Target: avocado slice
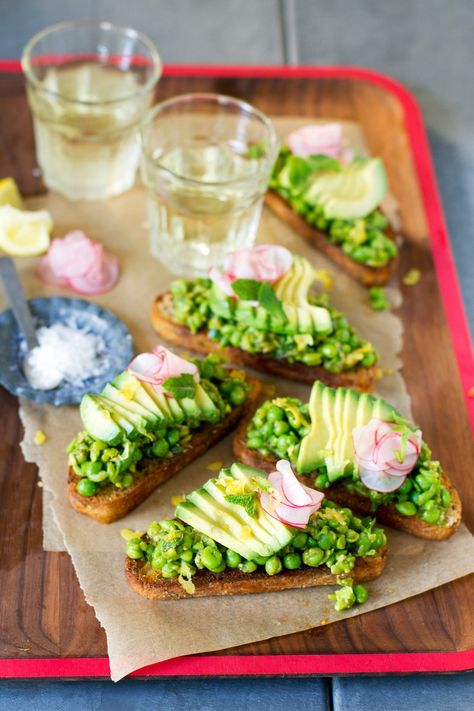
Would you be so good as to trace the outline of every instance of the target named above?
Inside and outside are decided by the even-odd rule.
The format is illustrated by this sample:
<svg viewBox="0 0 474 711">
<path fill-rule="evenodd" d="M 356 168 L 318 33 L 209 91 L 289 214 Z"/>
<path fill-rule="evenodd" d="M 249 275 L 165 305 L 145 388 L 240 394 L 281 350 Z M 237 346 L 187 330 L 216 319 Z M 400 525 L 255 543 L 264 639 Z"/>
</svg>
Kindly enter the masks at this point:
<svg viewBox="0 0 474 711">
<path fill-rule="evenodd" d="M 243 517 L 240 517 L 240 509 L 245 513 L 244 509 L 240 506 L 227 502 L 223 496 L 220 503 L 213 494 L 217 488 L 207 481 L 204 487 L 193 491 L 186 498 L 190 501 L 213 521 L 222 528 L 226 535 L 232 535 L 238 541 L 244 540 L 245 545 L 251 548 L 258 555 L 266 557 L 272 555 L 274 549 L 269 545 L 261 541 L 257 535 L 253 526 L 245 521 Z M 214 533 L 213 538 L 219 542 L 224 543 Z M 243 538 L 245 534 L 248 538 Z"/>
<path fill-rule="evenodd" d="M 220 411 L 200 383 L 197 382 L 195 392 L 195 401 L 200 411 L 201 415 L 200 419 L 214 423 L 220 421 Z"/>
<path fill-rule="evenodd" d="M 128 398 L 119 390 L 111 384 L 109 383 L 102 389 L 101 396 L 121 407 L 121 408 L 127 412 L 133 413 L 149 423 L 154 424 L 158 420 L 157 415 L 152 412 L 145 407 L 134 400 Z"/>
<path fill-rule="evenodd" d="M 388 187 L 387 177 L 383 162 L 379 157 L 363 161 L 355 161 L 344 167 L 341 171 L 335 172 L 328 171 L 315 174 L 312 178 L 310 186 L 304 194 L 305 201 L 312 205 L 322 205 L 326 218 L 352 219 L 361 218 L 366 216 L 379 206 L 386 194 Z"/>
<path fill-rule="evenodd" d="M 143 434 L 150 430 L 153 424 L 147 419 L 137 413 L 123 407 L 119 404 L 102 395 L 97 396 L 101 403 L 110 413 L 113 419 L 126 431 L 128 436 L 132 437 L 137 433 Z"/>
<path fill-rule="evenodd" d="M 281 545 L 278 540 L 276 549 L 275 547 L 275 534 L 268 529 L 261 523 L 260 519 L 264 519 L 266 515 L 262 508 L 258 506 L 258 517 L 254 518 L 248 515 L 243 506 L 237 506 L 226 501 L 224 492 L 216 484 L 217 479 L 210 479 L 203 486 L 204 490 L 223 508 L 230 511 L 230 515 L 233 515 L 238 522 L 238 529 L 232 532 L 238 537 L 242 526 L 249 526 L 253 534 L 252 541 L 252 545 L 256 548 L 258 547 L 254 542 L 254 538 L 266 546 L 267 552 L 260 555 L 268 556 L 285 545 Z"/>
<path fill-rule="evenodd" d="M 123 429 L 116 423 L 108 409 L 102 404 L 97 396 L 91 394 L 87 394 L 82 397 L 80 408 L 80 415 L 85 428 L 88 433 L 97 439 L 108 443 L 111 445 L 117 444 L 122 438 L 123 434 Z"/>
<path fill-rule="evenodd" d="M 345 388 L 331 389 L 318 381 L 313 384 L 309 406 L 311 421 L 311 431 L 301 442 L 296 468 L 299 473 L 313 472 L 324 464 L 327 468 L 328 478 L 332 482 L 344 475 L 349 464 L 354 462 L 355 455 L 352 437 L 352 429 L 368 424 L 371 419 L 376 418 L 390 422 L 398 412 L 395 408 L 385 401 L 365 393 L 361 394 L 354 390 Z"/>
<path fill-rule="evenodd" d="M 226 531 L 222 528 L 220 522 L 210 517 L 191 501 L 187 500 L 177 505 L 175 512 L 176 517 L 221 544 L 243 556 L 246 560 L 251 560 L 256 557 L 257 553 L 251 546 L 250 542 L 238 539 Z"/>
<path fill-rule="evenodd" d="M 151 413 L 155 418 L 164 419 L 164 416 L 154 399 L 150 395 L 145 388 L 143 383 L 126 370 L 113 379 L 111 385 L 117 389 L 122 396 L 137 403 Z"/>
<path fill-rule="evenodd" d="M 296 333 L 331 332 L 333 327 L 331 316 L 326 308 L 315 306 L 308 302 L 308 293 L 315 278 L 313 266 L 306 259 L 294 253 L 292 267 L 277 283 L 275 287 L 275 293 L 283 305 L 290 327 L 287 332 Z"/>
</svg>

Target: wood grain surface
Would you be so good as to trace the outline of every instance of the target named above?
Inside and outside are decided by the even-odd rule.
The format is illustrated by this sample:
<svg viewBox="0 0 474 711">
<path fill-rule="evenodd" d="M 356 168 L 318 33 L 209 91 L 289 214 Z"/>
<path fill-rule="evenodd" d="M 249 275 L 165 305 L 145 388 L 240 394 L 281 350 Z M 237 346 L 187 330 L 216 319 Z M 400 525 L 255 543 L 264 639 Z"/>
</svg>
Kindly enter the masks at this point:
<svg viewBox="0 0 474 711">
<path fill-rule="evenodd" d="M 474 454 L 454 357 L 431 258 L 420 194 L 407 140 L 401 107 L 391 93 L 368 83 L 330 79 L 163 78 L 158 87 L 158 99 L 190 91 L 209 91 L 233 95 L 246 99 L 271 115 L 319 116 L 360 121 L 372 152 L 385 159 L 391 190 L 399 201 L 405 237 L 398 274 L 416 266 L 423 274 L 418 286 L 404 289 L 404 302 L 399 312 L 404 324 L 403 372 L 413 403 L 414 414 L 436 456 L 440 458 L 459 490 L 463 501 L 466 524 L 474 530 Z M 42 551 L 41 498 L 35 466 L 24 462 L 19 445 L 22 434 L 16 399 L 0 388 L 0 587 L 2 602 L 0 609 L 0 657 L 106 656 L 106 640 L 92 609 L 86 603 L 67 554 Z M 238 648 L 238 654 L 345 653 L 423 651 L 456 651 L 474 647 L 474 618 L 472 611 L 474 576 L 469 576 L 422 595 L 346 621 Z M 39 193 L 43 188 L 37 175 L 31 121 L 20 75 L 0 75 L 0 177 L 13 174 L 25 196 Z"/>
</svg>

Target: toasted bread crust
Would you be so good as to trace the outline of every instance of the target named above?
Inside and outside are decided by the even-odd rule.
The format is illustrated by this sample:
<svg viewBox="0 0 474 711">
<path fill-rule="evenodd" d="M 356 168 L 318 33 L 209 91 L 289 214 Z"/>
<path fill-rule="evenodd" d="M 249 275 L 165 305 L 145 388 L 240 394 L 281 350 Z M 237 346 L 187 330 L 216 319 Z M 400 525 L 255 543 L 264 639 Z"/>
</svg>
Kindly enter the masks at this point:
<svg viewBox="0 0 474 711">
<path fill-rule="evenodd" d="M 252 388 L 245 402 L 231 411 L 223 420 L 216 424 L 205 423 L 195 430 L 188 447 L 182 452 L 169 459 L 152 459 L 144 460 L 134 483 L 125 489 L 118 489 L 111 484 L 105 487 L 98 493 L 90 497 L 81 496 L 77 491 L 76 486 L 79 480 L 73 469 L 69 467 L 67 490 L 69 501 L 75 510 L 92 518 L 101 523 L 110 523 L 121 518 L 145 500 L 153 490 L 173 476 L 219 441 L 233 429 L 237 423 L 248 411 L 253 409 L 260 391 L 260 381 L 246 375 L 247 382 L 251 384 Z"/>
<path fill-rule="evenodd" d="M 290 204 L 286 201 L 274 190 L 268 190 L 265 199 L 265 204 L 307 241 L 322 252 L 357 280 L 366 286 L 383 285 L 387 283 L 396 269 L 398 262 L 398 257 L 392 258 L 387 265 L 380 267 L 372 267 L 357 263 L 343 252 L 340 246 L 329 242 L 326 234 L 312 226 L 301 216 L 294 211 Z M 390 225 L 386 233 L 391 239 L 395 240 L 395 235 Z"/>
<path fill-rule="evenodd" d="M 383 570 L 386 560 L 386 552 L 384 549 L 379 555 L 365 558 L 358 558 L 352 571 L 346 575 L 333 575 L 324 565 L 317 568 L 306 567 L 296 570 L 283 572 L 271 577 L 261 570 L 248 574 L 235 569 L 227 569 L 220 573 L 212 573 L 206 570 L 200 570 L 192 578 L 196 590 L 192 595 L 187 593 L 176 578 L 164 579 L 148 565 L 142 561 L 133 560 L 127 557 L 125 561 L 125 577 L 128 584 L 134 591 L 151 600 L 165 600 L 192 597 L 227 595 L 237 595 L 278 591 L 287 589 L 312 587 L 337 584 L 337 578 L 350 577 L 355 582 L 366 582 L 379 577 Z"/>
<path fill-rule="evenodd" d="M 288 379 L 312 384 L 316 379 L 332 387 L 346 387 L 353 388 L 361 392 L 372 392 L 375 387 L 377 370 L 375 366 L 367 367 L 360 366 L 339 374 L 330 373 L 322 367 L 316 366 L 309 366 L 302 363 L 292 363 L 283 359 L 277 359 L 271 356 L 250 354 L 239 348 L 231 347 L 222 348 L 217 342 L 210 339 L 205 331 L 198 331 L 195 335 L 185 326 L 174 322 L 169 315 L 171 302 L 169 293 L 158 294 L 152 306 L 151 317 L 152 324 L 156 332 L 165 340 L 173 345 L 189 349 L 199 353 L 217 352 L 228 358 L 231 362 Z"/>
<path fill-rule="evenodd" d="M 385 504 L 379 506 L 375 512 L 371 510 L 371 503 L 369 499 L 356 493 L 350 492 L 341 484 L 335 484 L 324 490 L 325 495 L 339 505 L 347 507 L 362 515 L 374 515 L 379 522 L 420 538 L 435 540 L 443 540 L 453 535 L 461 522 L 462 507 L 458 492 L 445 474 L 443 473 L 442 482 L 451 494 L 452 500 L 448 513 L 448 526 L 437 526 L 429 524 L 414 516 L 409 517 L 401 515 L 393 505 Z M 243 463 L 259 468 L 269 473 L 274 470 L 278 458 L 261 455 L 258 451 L 249 449 L 246 443 L 246 433 L 252 415 L 248 415 L 241 423 L 236 431 L 233 441 L 233 451 L 236 458 Z M 314 487 L 314 475 L 298 475 L 298 477 L 307 486 Z"/>
</svg>

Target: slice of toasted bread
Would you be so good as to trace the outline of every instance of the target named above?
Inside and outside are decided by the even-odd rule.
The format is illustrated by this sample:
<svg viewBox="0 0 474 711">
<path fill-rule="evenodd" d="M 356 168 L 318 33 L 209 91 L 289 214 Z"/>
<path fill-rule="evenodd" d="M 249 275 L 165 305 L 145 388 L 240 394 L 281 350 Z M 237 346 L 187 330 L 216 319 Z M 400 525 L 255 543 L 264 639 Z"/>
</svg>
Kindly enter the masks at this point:
<svg viewBox="0 0 474 711">
<path fill-rule="evenodd" d="M 397 266 L 398 260 L 395 255 L 384 267 L 373 267 L 358 263 L 343 252 L 340 246 L 329 241 L 326 233 L 317 229 L 311 225 L 300 215 L 294 211 L 290 204 L 286 201 L 274 190 L 269 190 L 266 195 L 265 200 L 266 205 L 272 210 L 296 232 L 313 246 L 317 248 L 357 280 L 366 286 L 383 285 L 387 283 L 393 274 Z M 396 236 L 390 225 L 385 232 L 390 239 L 395 240 Z"/>
<path fill-rule="evenodd" d="M 205 331 L 200 331 L 194 334 L 185 326 L 174 322 L 170 316 L 171 308 L 171 298 L 169 292 L 158 295 L 152 305 L 151 318 L 152 324 L 156 332 L 165 340 L 173 345 L 189 349 L 199 353 L 217 352 L 223 355 L 233 363 L 250 367 L 254 369 L 292 380 L 312 384 L 316 379 L 333 387 L 346 387 L 353 388 L 361 392 L 372 392 L 375 387 L 377 370 L 375 366 L 366 367 L 360 366 L 339 374 L 331 373 L 319 366 L 309 366 L 302 363 L 291 363 L 285 359 L 278 359 L 270 356 L 250 354 L 240 348 L 232 347 L 222 348 L 219 343 L 210 339 Z"/>
<path fill-rule="evenodd" d="M 445 474 L 443 473 L 442 483 L 450 492 L 452 499 L 447 517 L 448 521 L 446 526 L 440 526 L 429 524 L 415 516 L 404 516 L 398 512 L 394 506 L 389 504 L 380 505 L 375 512 L 371 509 L 371 503 L 369 499 L 356 493 L 350 492 L 339 482 L 324 490 L 325 495 L 339 505 L 347 507 L 362 515 L 372 515 L 381 523 L 403 531 L 417 537 L 435 540 L 442 540 L 450 537 L 460 525 L 462 509 L 458 492 Z M 248 415 L 240 424 L 233 439 L 233 451 L 236 458 L 243 463 L 263 470 L 269 473 L 275 470 L 276 457 L 262 455 L 257 450 L 249 449 L 246 443 L 246 435 L 249 423 L 252 415 Z M 314 487 L 314 475 L 297 476 L 307 486 Z"/>
<path fill-rule="evenodd" d="M 105 486 L 93 496 L 87 497 L 78 494 L 76 486 L 80 478 L 69 468 L 67 489 L 69 501 L 75 510 L 92 518 L 101 523 L 110 523 L 123 517 L 146 499 L 151 492 L 205 452 L 230 432 L 244 415 L 253 409 L 260 391 L 260 382 L 253 377 L 246 377 L 252 388 L 244 404 L 233 408 L 231 412 L 217 424 L 206 423 L 192 431 L 192 438 L 184 451 L 168 459 L 149 459 L 141 461 L 133 485 L 121 490 L 110 484 Z"/>
<path fill-rule="evenodd" d="M 336 584 L 338 578 L 349 577 L 355 582 L 366 582 L 379 577 L 383 570 L 386 560 L 386 551 L 382 550 L 377 556 L 358 558 L 352 571 L 346 575 L 333 575 L 325 565 L 316 568 L 306 567 L 297 570 L 285 571 L 271 577 L 261 570 L 252 573 L 244 573 L 236 569 L 227 569 L 220 573 L 212 573 L 206 570 L 200 570 L 192 578 L 196 591 L 191 595 L 185 591 L 177 578 L 164 579 L 145 562 L 133 560 L 127 557 L 125 563 L 125 575 L 128 585 L 136 592 L 151 600 L 165 600 L 192 597 L 245 594 L 270 592 L 296 588 L 303 588 Z"/>
</svg>

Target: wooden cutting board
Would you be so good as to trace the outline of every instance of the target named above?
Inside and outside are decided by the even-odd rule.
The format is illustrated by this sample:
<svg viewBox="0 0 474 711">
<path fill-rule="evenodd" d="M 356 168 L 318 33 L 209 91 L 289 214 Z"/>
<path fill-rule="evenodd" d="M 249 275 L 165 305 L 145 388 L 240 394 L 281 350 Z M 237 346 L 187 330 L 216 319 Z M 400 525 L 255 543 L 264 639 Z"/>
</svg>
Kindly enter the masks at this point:
<svg viewBox="0 0 474 711">
<path fill-rule="evenodd" d="M 292 115 L 354 120 L 362 124 L 371 152 L 384 158 L 391 189 L 400 205 L 405 242 L 397 275 L 418 267 L 423 275 L 417 287 L 405 287 L 400 316 L 404 323 L 403 374 L 411 396 L 415 420 L 422 425 L 424 434 L 462 495 L 465 523 L 474 531 L 474 457 L 465 396 L 473 362 L 469 359 L 467 333 L 459 308 L 456 277 L 450 261 L 449 244 L 437 201 L 430 160 L 417 111 L 408 93 L 390 81 L 368 72 L 347 69 L 255 70 L 201 70 L 175 67 L 159 83 L 157 99 L 187 92 L 216 92 L 244 98 L 271 116 Z M 41 497 L 35 466 L 24 462 L 19 446 L 22 435 L 17 400 L 0 387 L 1 426 L 0 451 L 0 588 L 2 600 L 0 611 L 0 676 L 99 676 L 107 674 L 105 636 L 91 608 L 86 604 L 67 553 L 44 553 L 41 543 Z M 346 621 L 210 655 L 154 666 L 150 674 L 346 673 L 464 669 L 474 667 L 474 629 L 474 576 L 469 576 L 422 595 Z M 14 175 L 24 195 L 35 195 L 43 190 L 36 168 L 31 121 L 20 74 L 0 73 L 0 177 Z M 450 333 L 444 311 L 456 329 Z"/>
</svg>

